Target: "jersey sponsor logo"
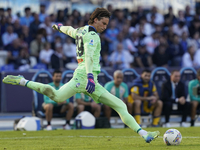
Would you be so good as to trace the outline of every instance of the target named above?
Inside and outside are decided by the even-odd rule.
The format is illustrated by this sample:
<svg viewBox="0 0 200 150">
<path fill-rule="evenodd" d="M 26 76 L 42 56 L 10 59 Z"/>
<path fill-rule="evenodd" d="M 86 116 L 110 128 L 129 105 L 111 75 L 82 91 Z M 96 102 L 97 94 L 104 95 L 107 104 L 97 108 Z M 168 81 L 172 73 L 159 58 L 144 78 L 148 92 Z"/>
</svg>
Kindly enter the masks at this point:
<svg viewBox="0 0 200 150">
<path fill-rule="evenodd" d="M 77 83 L 76 86 L 77 89 L 80 85 L 80 83 Z"/>
<path fill-rule="evenodd" d="M 83 62 L 83 59 L 81 58 L 76 60 L 79 62 L 77 63 L 79 63 Z"/>
<path fill-rule="evenodd" d="M 92 38 L 89 43 L 89 45 L 93 45 L 94 40 Z"/>
</svg>

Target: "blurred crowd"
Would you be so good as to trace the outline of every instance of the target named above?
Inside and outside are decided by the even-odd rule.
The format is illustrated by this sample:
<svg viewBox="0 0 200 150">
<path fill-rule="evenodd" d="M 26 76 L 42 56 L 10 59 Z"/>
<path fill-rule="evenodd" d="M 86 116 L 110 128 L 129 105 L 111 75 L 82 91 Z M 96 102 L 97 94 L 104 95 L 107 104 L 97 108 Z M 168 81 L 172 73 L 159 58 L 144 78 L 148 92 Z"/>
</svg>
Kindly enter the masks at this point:
<svg viewBox="0 0 200 150">
<path fill-rule="evenodd" d="M 108 27 L 100 36 L 102 49 L 100 58 L 102 67 L 112 67 L 114 70 L 128 68 L 152 68 L 161 66 L 166 67 L 189 67 L 200 68 L 200 38 L 200 18 L 198 14 L 191 14 L 190 6 L 186 6 L 184 10 L 180 10 L 176 17 L 173 12 L 173 7 L 168 7 L 168 14 L 160 14 L 158 8 L 154 5 L 149 11 L 145 11 L 140 5 L 135 12 L 129 12 L 128 9 L 113 9 L 112 5 L 108 5 L 107 8 L 112 14 Z M 69 13 L 67 8 L 51 14 L 47 14 L 45 5 L 40 5 L 40 13 L 35 13 L 30 7 L 26 7 L 24 10 L 25 15 L 15 14 L 12 13 L 12 8 L 0 8 L 0 67 L 11 63 L 16 71 L 17 70 L 24 71 L 42 64 L 47 69 L 59 69 L 63 70 L 72 66 L 77 65 L 76 56 L 76 49 L 75 40 L 61 33 L 57 32 L 52 29 L 52 25 L 56 23 L 61 23 L 66 26 L 71 26 L 77 28 L 88 24 L 90 13 L 86 13 L 83 17 L 78 10 L 73 10 L 71 14 Z"/>
</svg>

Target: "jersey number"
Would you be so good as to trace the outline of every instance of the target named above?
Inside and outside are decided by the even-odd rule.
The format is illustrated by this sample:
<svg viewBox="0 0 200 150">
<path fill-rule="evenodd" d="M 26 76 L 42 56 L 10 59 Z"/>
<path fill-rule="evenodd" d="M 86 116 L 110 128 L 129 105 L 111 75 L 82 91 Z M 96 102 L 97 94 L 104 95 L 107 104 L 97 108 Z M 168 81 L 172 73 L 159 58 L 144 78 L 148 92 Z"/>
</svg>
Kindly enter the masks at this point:
<svg viewBox="0 0 200 150">
<path fill-rule="evenodd" d="M 82 56 L 84 51 L 83 42 L 82 36 L 76 36 L 76 40 L 77 52 L 77 56 L 81 57 Z"/>
</svg>

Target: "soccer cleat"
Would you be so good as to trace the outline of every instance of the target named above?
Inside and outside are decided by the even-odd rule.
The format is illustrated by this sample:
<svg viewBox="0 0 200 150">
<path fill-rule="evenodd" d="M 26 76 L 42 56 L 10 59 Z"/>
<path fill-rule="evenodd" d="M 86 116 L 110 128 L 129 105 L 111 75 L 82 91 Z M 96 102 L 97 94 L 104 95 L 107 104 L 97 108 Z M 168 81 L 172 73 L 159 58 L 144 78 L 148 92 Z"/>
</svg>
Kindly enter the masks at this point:
<svg viewBox="0 0 200 150">
<path fill-rule="evenodd" d="M 3 83 L 8 84 L 16 85 L 20 85 L 21 78 L 22 79 L 24 79 L 24 77 L 19 75 L 18 76 L 8 75 L 5 77 L 4 76 Z"/>
<path fill-rule="evenodd" d="M 46 128 L 46 130 L 50 131 L 51 129 L 52 131 L 52 126 L 50 125 L 49 124 Z"/>
<path fill-rule="evenodd" d="M 149 143 L 156 138 L 157 138 L 160 133 L 159 131 L 155 131 L 153 132 L 148 132 L 147 135 L 142 136 L 145 140 L 148 144 Z"/>
</svg>

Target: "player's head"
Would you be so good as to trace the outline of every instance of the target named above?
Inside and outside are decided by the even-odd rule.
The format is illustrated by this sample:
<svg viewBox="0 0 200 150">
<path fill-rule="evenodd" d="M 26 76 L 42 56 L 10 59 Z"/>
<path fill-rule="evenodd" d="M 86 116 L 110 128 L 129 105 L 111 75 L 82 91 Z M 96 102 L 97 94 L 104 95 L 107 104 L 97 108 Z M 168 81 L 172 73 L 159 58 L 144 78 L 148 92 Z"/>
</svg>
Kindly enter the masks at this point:
<svg viewBox="0 0 200 150">
<path fill-rule="evenodd" d="M 180 80 L 180 72 L 177 70 L 173 70 L 171 73 L 171 81 L 175 83 L 178 83 Z"/>
<path fill-rule="evenodd" d="M 97 31 L 99 33 L 103 32 L 106 29 L 109 22 L 110 17 L 110 13 L 107 9 L 103 8 L 96 8 L 93 13 L 92 13 L 88 22 L 88 24 L 93 26 Z"/>
<path fill-rule="evenodd" d="M 147 69 L 144 69 L 141 74 L 141 77 L 144 83 L 148 83 L 150 81 L 151 75 L 151 71 Z"/>
<path fill-rule="evenodd" d="M 60 83 L 60 82 L 62 78 L 62 72 L 59 70 L 55 70 L 53 73 L 53 77 L 52 78 L 54 83 Z"/>
<path fill-rule="evenodd" d="M 114 82 L 116 86 L 119 86 L 123 80 L 123 72 L 120 70 L 116 70 L 114 73 L 113 78 L 114 76 Z"/>
<path fill-rule="evenodd" d="M 196 76 L 197 74 L 197 78 L 200 82 L 200 68 L 199 70 L 198 68 L 197 72 Z"/>
</svg>

